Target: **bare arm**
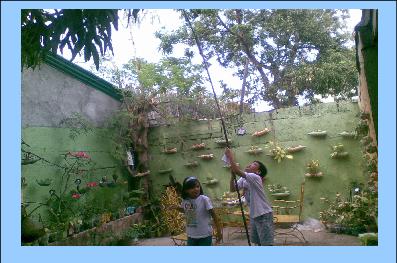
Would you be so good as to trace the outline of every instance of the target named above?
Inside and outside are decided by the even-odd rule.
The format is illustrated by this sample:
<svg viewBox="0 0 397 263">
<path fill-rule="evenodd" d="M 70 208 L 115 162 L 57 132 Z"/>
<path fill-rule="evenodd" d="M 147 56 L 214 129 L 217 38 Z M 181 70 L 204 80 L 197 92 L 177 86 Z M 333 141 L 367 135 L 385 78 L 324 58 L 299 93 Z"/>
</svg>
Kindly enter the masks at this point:
<svg viewBox="0 0 397 263">
<path fill-rule="evenodd" d="M 220 222 L 214 210 L 215 209 L 210 209 L 209 212 L 213 219 L 215 228 L 216 228 L 216 242 L 219 243 L 222 239 L 222 225 L 221 227 Z"/>
</svg>

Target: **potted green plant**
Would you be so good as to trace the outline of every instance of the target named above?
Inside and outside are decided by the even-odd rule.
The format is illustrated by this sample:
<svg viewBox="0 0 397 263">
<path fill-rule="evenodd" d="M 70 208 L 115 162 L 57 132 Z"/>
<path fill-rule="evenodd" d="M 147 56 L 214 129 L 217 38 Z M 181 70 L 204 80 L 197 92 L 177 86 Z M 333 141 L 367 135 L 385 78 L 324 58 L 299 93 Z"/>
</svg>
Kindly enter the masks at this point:
<svg viewBox="0 0 397 263">
<path fill-rule="evenodd" d="M 290 154 L 293 153 L 301 151 L 306 148 L 308 147 L 301 145 L 296 145 L 298 146 L 293 146 L 286 148 L 286 152 Z"/>
<path fill-rule="evenodd" d="M 332 153 L 330 155 L 331 158 L 334 159 L 340 159 L 348 157 L 348 152 L 345 151 L 344 146 L 343 144 L 339 143 L 339 144 L 332 146 Z"/>
<path fill-rule="evenodd" d="M 36 179 L 36 183 L 41 186 L 49 186 L 52 182 L 53 181 L 49 178 L 44 178 L 46 179 Z"/>
<path fill-rule="evenodd" d="M 323 175 L 323 173 L 319 171 L 319 167 L 320 165 L 318 160 L 310 160 L 312 161 L 308 162 L 306 166 L 307 172 L 305 175 L 307 177 L 322 177 Z"/>
<path fill-rule="evenodd" d="M 270 156 L 279 163 L 284 159 L 286 158 L 289 159 L 293 159 L 293 156 L 288 154 L 287 153 L 285 148 L 280 146 L 275 142 L 271 142 L 273 141 L 269 142 L 267 146 L 265 146 L 266 148 L 270 147 L 268 156 L 269 155 Z"/>
<path fill-rule="evenodd" d="M 263 152 L 263 149 L 258 146 L 251 146 L 249 150 L 245 152 L 253 155 L 257 155 Z"/>
<path fill-rule="evenodd" d="M 188 168 L 194 168 L 200 165 L 199 164 L 197 161 L 192 161 L 190 162 L 189 162 L 183 165 L 186 166 Z"/>
<path fill-rule="evenodd" d="M 337 134 L 344 138 L 357 138 L 357 133 L 355 131 L 351 132 L 344 131 L 340 133 Z"/>
<path fill-rule="evenodd" d="M 271 191 L 271 196 L 278 197 L 278 198 L 290 196 L 290 192 L 287 187 L 280 184 L 270 184 L 272 185 L 268 185 L 268 189 L 270 193 Z"/>
<path fill-rule="evenodd" d="M 307 134 L 313 137 L 326 137 L 327 133 L 327 131 L 321 130 L 318 130 L 310 132 Z"/>
</svg>

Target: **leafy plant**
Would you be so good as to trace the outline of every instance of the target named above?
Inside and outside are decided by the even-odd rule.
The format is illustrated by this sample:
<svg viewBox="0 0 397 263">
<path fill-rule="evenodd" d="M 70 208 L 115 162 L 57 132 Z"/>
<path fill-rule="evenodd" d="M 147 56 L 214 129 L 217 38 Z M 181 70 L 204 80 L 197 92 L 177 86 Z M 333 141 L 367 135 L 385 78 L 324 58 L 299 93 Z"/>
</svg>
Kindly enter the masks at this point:
<svg viewBox="0 0 397 263">
<path fill-rule="evenodd" d="M 276 142 L 270 141 L 265 147 L 265 148 L 269 148 L 270 147 L 269 151 L 269 155 L 273 157 L 274 160 L 278 160 L 277 161 L 279 164 L 283 159 L 287 158 L 288 159 L 293 159 L 293 156 L 288 154 L 287 155 L 287 150 L 283 147 L 278 145 Z"/>
<path fill-rule="evenodd" d="M 269 191 L 274 194 L 277 193 L 284 193 L 289 192 L 289 191 L 287 187 L 280 184 L 272 184 L 267 186 Z"/>
<path fill-rule="evenodd" d="M 73 112 L 70 117 L 61 120 L 60 125 L 66 127 L 70 129 L 69 137 L 74 140 L 79 136 L 82 135 L 86 135 L 93 131 L 94 127 L 90 122 L 79 113 L 77 112 Z"/>
<path fill-rule="evenodd" d="M 357 234 L 375 230 L 377 232 L 378 201 L 377 193 L 369 188 L 367 189 L 363 189 L 360 194 L 353 196 L 351 201 L 345 200 L 338 192 L 334 201 L 327 198 L 321 198 L 326 207 L 320 212 L 320 220 L 329 225 L 335 224 L 344 227 L 347 234 L 357 235 Z"/>
<path fill-rule="evenodd" d="M 318 160 L 311 160 L 310 162 L 306 164 L 306 168 L 308 172 L 308 173 L 313 174 L 317 174 L 319 171 L 319 167 L 320 165 Z"/>
<path fill-rule="evenodd" d="M 332 146 L 332 153 L 330 155 L 331 158 L 342 158 L 347 156 L 348 154 L 349 153 L 345 151 L 344 146 L 343 144 L 339 143 L 339 144 Z"/>
</svg>

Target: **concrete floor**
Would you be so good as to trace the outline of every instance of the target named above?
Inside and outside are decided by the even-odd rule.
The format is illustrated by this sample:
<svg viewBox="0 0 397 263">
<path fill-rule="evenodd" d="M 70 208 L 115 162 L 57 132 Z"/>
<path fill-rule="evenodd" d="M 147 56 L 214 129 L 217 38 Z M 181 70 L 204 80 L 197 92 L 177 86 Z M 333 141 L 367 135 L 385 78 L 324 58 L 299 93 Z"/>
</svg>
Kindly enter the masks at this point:
<svg viewBox="0 0 397 263">
<path fill-rule="evenodd" d="M 310 230 L 301 230 L 307 242 L 305 243 L 294 236 L 286 235 L 275 235 L 275 245 L 278 246 L 360 246 L 361 244 L 358 237 L 340 234 L 330 233 L 325 230 L 317 232 Z M 224 228 L 224 239 L 220 246 L 248 246 L 245 232 L 241 233 L 237 228 L 226 227 L 228 228 Z M 172 241 L 170 237 L 163 237 L 159 238 L 153 238 L 140 240 L 136 243 L 130 245 L 145 246 L 175 246 L 174 242 Z M 281 233 L 287 230 L 278 228 L 275 233 Z M 296 231 L 292 233 L 299 235 Z"/>
</svg>

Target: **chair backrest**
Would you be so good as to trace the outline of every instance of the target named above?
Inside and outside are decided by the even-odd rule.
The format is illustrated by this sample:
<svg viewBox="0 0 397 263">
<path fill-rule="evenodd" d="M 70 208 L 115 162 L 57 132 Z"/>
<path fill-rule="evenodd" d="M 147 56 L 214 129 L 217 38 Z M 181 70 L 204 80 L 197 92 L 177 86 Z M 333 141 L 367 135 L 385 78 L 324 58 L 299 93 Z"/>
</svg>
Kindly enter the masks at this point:
<svg viewBox="0 0 397 263">
<path fill-rule="evenodd" d="M 298 214 L 299 218 L 299 220 L 301 220 L 302 210 L 303 212 L 304 192 L 304 183 L 302 183 L 300 187 L 300 195 L 299 200 L 284 200 L 280 199 L 272 201 L 277 205 L 273 205 L 273 211 L 275 215 L 280 215 L 285 214 L 287 215 Z M 293 213 L 294 210 L 295 212 L 297 208 L 298 209 L 299 213 Z"/>
</svg>

